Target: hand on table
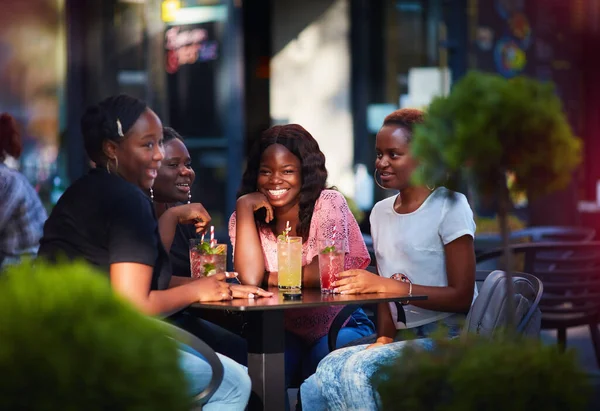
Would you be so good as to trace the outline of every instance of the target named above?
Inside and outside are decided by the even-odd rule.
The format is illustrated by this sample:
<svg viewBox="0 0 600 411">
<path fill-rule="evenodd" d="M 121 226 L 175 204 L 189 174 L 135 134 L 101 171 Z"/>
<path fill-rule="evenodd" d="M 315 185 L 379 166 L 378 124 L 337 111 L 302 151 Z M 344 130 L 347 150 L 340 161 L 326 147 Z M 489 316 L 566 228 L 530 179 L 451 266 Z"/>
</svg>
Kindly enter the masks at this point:
<svg viewBox="0 0 600 411">
<path fill-rule="evenodd" d="M 233 298 L 247 298 L 251 299 L 263 297 L 270 297 L 274 294 L 259 287 L 247 285 L 235 284 L 230 285 L 232 293 Z"/>
<path fill-rule="evenodd" d="M 199 302 L 217 301 L 222 301 L 231 300 L 233 297 L 231 287 L 225 280 L 227 278 L 231 278 L 238 275 L 235 273 L 220 273 L 213 276 L 201 278 L 188 284 L 190 286 L 196 287 Z"/>
<path fill-rule="evenodd" d="M 376 274 L 371 273 L 365 270 L 357 269 L 353 269 L 338 274 L 339 279 L 332 284 L 335 293 L 348 294 L 376 293 L 381 292 L 385 292 L 385 279 Z"/>
</svg>

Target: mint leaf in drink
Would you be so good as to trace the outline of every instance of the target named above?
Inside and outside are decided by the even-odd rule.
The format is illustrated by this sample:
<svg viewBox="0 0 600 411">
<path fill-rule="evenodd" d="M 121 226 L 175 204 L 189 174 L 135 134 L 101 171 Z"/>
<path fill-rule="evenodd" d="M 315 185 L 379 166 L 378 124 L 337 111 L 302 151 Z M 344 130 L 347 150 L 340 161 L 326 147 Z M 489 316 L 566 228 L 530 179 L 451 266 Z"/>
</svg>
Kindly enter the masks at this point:
<svg viewBox="0 0 600 411">
<path fill-rule="evenodd" d="M 323 254 L 326 254 L 336 252 L 336 250 L 335 246 L 331 245 L 333 246 L 328 246 L 321 250 L 322 255 Z"/>
<path fill-rule="evenodd" d="M 207 276 L 211 275 L 211 271 L 216 271 L 216 267 L 215 265 L 210 263 L 205 263 L 207 264 L 203 264 L 203 270 L 205 275 Z"/>
<path fill-rule="evenodd" d="M 197 247 L 197 249 L 201 251 L 204 254 L 212 254 L 211 251 L 210 244 L 207 242 L 201 242 Z"/>
</svg>

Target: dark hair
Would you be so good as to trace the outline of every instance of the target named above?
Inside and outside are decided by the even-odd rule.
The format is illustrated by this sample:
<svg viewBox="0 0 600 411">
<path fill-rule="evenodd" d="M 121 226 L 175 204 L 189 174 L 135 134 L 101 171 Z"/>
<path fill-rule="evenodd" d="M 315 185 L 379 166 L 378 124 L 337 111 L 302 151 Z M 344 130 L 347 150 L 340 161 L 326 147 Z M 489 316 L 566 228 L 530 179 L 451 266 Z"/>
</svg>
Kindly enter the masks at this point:
<svg viewBox="0 0 600 411">
<path fill-rule="evenodd" d="M 249 154 L 247 166 L 242 178 L 242 184 L 237 197 L 256 191 L 259 167 L 262 154 L 270 145 L 279 144 L 284 146 L 301 161 L 301 174 L 302 184 L 300 192 L 299 211 L 299 224 L 296 228 L 297 234 L 307 240 L 315 204 L 321 193 L 326 187 L 326 182 L 328 174 L 325 165 L 325 156 L 321 151 L 317 142 L 310 133 L 301 126 L 296 124 L 274 126 L 267 129 L 255 143 Z M 264 225 L 265 211 L 262 209 L 255 213 L 257 224 Z"/>
<path fill-rule="evenodd" d="M 22 143 L 15 119 L 9 113 L 2 113 L 0 116 L 0 161 L 4 160 L 7 154 L 18 159 L 22 151 Z"/>
<path fill-rule="evenodd" d="M 183 142 L 183 138 L 177 131 L 170 127 L 164 126 L 163 129 L 163 133 L 164 143 L 166 143 L 172 140 L 177 139 Z"/>
<path fill-rule="evenodd" d="M 146 103 L 134 97 L 123 94 L 109 97 L 97 104 L 87 108 L 81 120 L 81 128 L 84 140 L 85 149 L 90 159 L 99 165 L 104 165 L 106 160 L 103 150 L 103 144 L 105 140 L 110 140 L 116 142 L 122 141 L 125 135 L 141 115 L 147 108 Z"/>
<path fill-rule="evenodd" d="M 407 132 L 407 137 L 409 143 L 412 137 L 412 132 L 415 124 L 422 124 L 424 120 L 424 113 L 420 110 L 416 109 L 404 108 L 395 111 L 385 117 L 384 121 L 383 126 L 391 125 L 395 125 L 404 128 Z"/>
</svg>

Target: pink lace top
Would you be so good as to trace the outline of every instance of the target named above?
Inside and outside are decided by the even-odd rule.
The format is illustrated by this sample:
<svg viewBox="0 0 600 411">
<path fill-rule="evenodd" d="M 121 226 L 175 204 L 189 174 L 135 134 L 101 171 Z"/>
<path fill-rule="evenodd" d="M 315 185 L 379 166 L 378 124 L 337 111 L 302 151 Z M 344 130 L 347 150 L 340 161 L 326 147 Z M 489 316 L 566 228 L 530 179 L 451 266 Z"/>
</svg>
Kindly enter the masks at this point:
<svg viewBox="0 0 600 411">
<path fill-rule="evenodd" d="M 331 239 L 334 225 L 337 231 L 336 238 L 343 238 L 343 246 L 346 253 L 345 260 L 345 269 L 361 269 L 367 267 L 371 261 L 358 225 L 350 211 L 346 201 L 342 194 L 333 190 L 323 190 L 315 205 L 307 241 L 303 244 L 302 265 L 307 266 L 318 254 L 317 239 Z M 342 307 L 338 306 L 333 307 L 286 310 L 285 317 L 286 329 L 303 338 L 306 342 L 311 343 L 327 334 L 335 317 Z M 259 230 L 260 239 L 263 249 L 265 268 L 268 272 L 278 272 L 277 251 L 277 242 L 276 237 L 270 228 L 262 226 Z M 229 222 L 229 235 L 235 254 L 236 226 L 236 215 L 234 211 Z"/>
</svg>

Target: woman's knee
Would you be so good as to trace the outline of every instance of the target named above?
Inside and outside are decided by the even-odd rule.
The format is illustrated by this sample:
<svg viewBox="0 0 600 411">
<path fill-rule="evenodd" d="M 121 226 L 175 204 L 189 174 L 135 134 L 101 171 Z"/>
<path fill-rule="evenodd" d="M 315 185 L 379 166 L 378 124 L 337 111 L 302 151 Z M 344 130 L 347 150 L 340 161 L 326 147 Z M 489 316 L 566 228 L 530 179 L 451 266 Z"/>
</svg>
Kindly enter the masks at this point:
<svg viewBox="0 0 600 411">
<path fill-rule="evenodd" d="M 185 350 L 179 350 L 179 365 L 185 376 L 187 382 L 189 395 L 194 396 L 198 394 L 207 387 L 212 377 L 212 368 L 204 359 L 184 349 Z"/>
<path fill-rule="evenodd" d="M 251 381 L 246 367 L 241 365 L 229 358 L 219 354 L 217 354 L 223 365 L 224 370 L 224 374 L 220 389 L 222 389 L 223 393 L 222 397 L 226 398 L 230 402 L 241 403 L 246 404 L 249 399 L 251 391 Z"/>
<path fill-rule="evenodd" d="M 317 381 L 317 377 L 314 375 L 304 381 L 301 386 L 300 389 L 301 400 L 303 408 L 308 410 L 315 411 L 327 410 L 327 405 L 326 400 L 322 394 Z"/>
</svg>

